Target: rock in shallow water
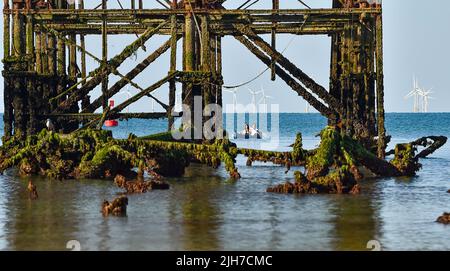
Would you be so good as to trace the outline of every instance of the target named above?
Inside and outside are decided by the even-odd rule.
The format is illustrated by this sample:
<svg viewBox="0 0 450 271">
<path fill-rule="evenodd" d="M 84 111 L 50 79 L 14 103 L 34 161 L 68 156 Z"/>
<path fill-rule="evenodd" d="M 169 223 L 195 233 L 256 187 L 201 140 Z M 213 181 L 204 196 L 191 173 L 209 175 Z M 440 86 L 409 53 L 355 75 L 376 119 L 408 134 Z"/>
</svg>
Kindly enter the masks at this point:
<svg viewBox="0 0 450 271">
<path fill-rule="evenodd" d="M 165 190 L 170 188 L 169 184 L 163 181 L 157 180 L 146 181 L 140 180 L 132 181 L 128 181 L 125 179 L 127 178 L 122 175 L 116 175 L 114 182 L 119 188 L 122 188 L 126 190 L 126 193 L 130 194 L 135 193 L 145 193 L 149 191 L 150 190 L 154 190 L 158 189 L 161 190 Z"/>
<path fill-rule="evenodd" d="M 102 204 L 102 214 L 105 216 L 111 215 L 118 216 L 126 216 L 127 207 L 128 203 L 128 198 L 123 195 L 113 200 L 111 203 L 105 200 Z"/>
<path fill-rule="evenodd" d="M 449 223 L 450 225 L 450 213 L 444 213 L 442 216 L 438 217 L 438 218 L 436 222 L 448 225 Z"/>
<path fill-rule="evenodd" d="M 288 182 L 268 188 L 266 192 L 292 194 L 317 194 L 321 193 L 330 194 L 356 194 L 360 193 L 360 186 L 350 173 L 344 169 L 340 169 L 324 177 L 317 178 L 311 181 L 307 179 L 305 175 L 298 171 L 295 174 L 295 183 Z"/>
</svg>

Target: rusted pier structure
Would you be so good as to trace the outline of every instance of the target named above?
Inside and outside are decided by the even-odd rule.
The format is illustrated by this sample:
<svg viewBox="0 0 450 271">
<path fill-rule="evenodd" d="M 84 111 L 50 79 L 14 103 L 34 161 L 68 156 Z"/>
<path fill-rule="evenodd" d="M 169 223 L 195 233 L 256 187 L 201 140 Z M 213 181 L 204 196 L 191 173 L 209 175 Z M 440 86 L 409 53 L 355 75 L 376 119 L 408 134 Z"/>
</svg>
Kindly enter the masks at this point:
<svg viewBox="0 0 450 271">
<path fill-rule="evenodd" d="M 177 82 L 182 82 L 182 101 L 193 108 L 194 96 L 202 96 L 203 105 L 213 103 L 222 104 L 222 37 L 231 35 L 271 69 L 270 78 L 274 80 L 281 79 L 329 120 L 331 124 L 342 125 L 343 131 L 370 145 L 377 139 L 378 155 L 383 158 L 386 146 L 384 122 L 383 87 L 382 8 L 378 1 L 334 0 L 330 9 L 308 9 L 299 4 L 299 9 L 280 9 L 280 0 L 267 1 L 267 9 L 252 9 L 252 1 L 234 1 L 235 9 L 225 9 L 223 0 L 179 0 L 151 1 L 119 0 L 121 9 L 109 9 L 107 0 L 96 0 L 96 8 L 86 8 L 87 0 L 4 0 L 4 28 L 3 32 L 4 50 L 4 120 L 5 140 L 13 135 L 22 136 L 36 133 L 44 127 L 46 118 L 51 118 L 65 132 L 71 132 L 83 125 L 90 126 L 96 125 L 109 116 L 157 118 L 167 116 L 169 129 L 173 127 L 174 118 L 171 113 L 174 108 Z M 327 35 L 331 37 L 331 61 L 329 90 L 319 84 L 283 55 L 276 47 L 277 34 L 304 35 Z M 167 76 L 148 86 L 140 86 L 133 80 L 165 52 L 171 53 Z M 125 74 L 118 71 L 119 66 L 156 35 L 167 35 L 168 40 L 153 52 L 146 51 L 147 57 Z M 143 97 L 154 98 L 166 111 L 161 113 L 125 114 L 120 111 Z M 108 36 L 123 34 L 136 34 L 136 39 L 115 56 L 108 55 Z M 108 109 L 108 100 L 128 85 L 135 87 L 140 92 L 112 109 Z M 102 55 L 96 56 L 90 52 L 89 46 L 98 46 L 85 41 L 86 35 L 102 35 Z M 168 83 L 168 105 L 153 97 L 151 93 Z M 94 59 L 99 65 L 94 71 L 87 71 L 86 58 Z M 93 101 L 89 95 L 97 87 L 101 88 L 102 95 Z M 180 40 L 183 44 L 182 60 L 177 59 L 177 44 Z M 270 44 L 261 38 L 261 33 L 272 35 Z M 108 79 L 112 74 L 121 78 L 111 85 Z M 160 8 L 145 7 L 150 3 L 159 3 Z M 182 61 L 182 70 L 177 70 L 177 61 Z M 105 114 L 93 113 L 100 107 Z"/>
</svg>

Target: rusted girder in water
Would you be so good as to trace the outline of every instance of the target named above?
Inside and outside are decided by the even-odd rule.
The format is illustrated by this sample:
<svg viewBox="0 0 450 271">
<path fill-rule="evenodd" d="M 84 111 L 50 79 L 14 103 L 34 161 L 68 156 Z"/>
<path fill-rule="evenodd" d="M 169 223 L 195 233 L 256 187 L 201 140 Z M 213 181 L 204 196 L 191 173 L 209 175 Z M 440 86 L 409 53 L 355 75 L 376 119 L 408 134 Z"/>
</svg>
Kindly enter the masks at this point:
<svg viewBox="0 0 450 271">
<path fill-rule="evenodd" d="M 427 137 L 422 137 L 416 140 L 409 143 L 407 143 L 416 148 L 420 146 L 425 148 L 417 154 L 414 158 L 417 159 L 422 159 L 427 157 L 446 144 L 448 138 L 444 136 L 425 136 Z M 386 151 L 386 156 L 395 154 L 395 150 L 394 149 L 387 152 Z"/>
</svg>

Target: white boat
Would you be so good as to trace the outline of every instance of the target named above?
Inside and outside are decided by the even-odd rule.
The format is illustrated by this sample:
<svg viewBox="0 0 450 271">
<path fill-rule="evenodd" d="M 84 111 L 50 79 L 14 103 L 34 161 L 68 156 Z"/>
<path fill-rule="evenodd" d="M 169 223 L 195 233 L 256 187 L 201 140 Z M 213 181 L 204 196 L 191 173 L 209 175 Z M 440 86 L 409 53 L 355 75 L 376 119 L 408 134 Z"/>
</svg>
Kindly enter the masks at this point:
<svg viewBox="0 0 450 271">
<path fill-rule="evenodd" d="M 233 133 L 233 138 L 236 139 L 262 139 L 263 137 L 263 136 L 262 132 L 256 129 L 252 128 L 251 127 L 249 132 L 248 132 L 244 130 L 238 133 Z"/>
</svg>

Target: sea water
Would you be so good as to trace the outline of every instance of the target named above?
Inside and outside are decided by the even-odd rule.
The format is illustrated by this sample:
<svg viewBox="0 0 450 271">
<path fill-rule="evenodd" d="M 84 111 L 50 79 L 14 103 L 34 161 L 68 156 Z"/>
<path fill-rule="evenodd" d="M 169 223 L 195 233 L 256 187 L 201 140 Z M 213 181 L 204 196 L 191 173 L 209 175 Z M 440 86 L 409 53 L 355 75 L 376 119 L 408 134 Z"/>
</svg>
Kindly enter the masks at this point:
<svg viewBox="0 0 450 271">
<path fill-rule="evenodd" d="M 255 163 L 253 167 L 245 167 L 245 157 L 238 157 L 237 164 L 242 180 L 230 181 L 224 168 L 212 169 L 202 165 L 190 165 L 184 177 L 167 179 L 172 189 L 129 196 L 128 215 L 124 217 L 103 217 L 99 210 L 103 199 L 112 200 L 120 191 L 111 181 L 97 180 L 76 180 L 58 181 L 32 177 L 39 191 L 39 200 L 29 201 L 26 189 L 28 179 L 16 177 L 15 172 L 10 170 L 0 177 L 0 250 L 66 250 L 67 241 L 76 240 L 84 250 L 367 250 L 367 243 L 372 240 L 379 243 L 382 250 L 450 250 L 450 227 L 436 223 L 436 218 L 444 212 L 450 210 L 450 194 L 446 193 L 450 186 L 450 143 L 426 159 L 420 160 L 424 167 L 415 178 L 397 178 L 369 179 L 363 181 L 361 195 L 285 195 L 265 193 L 268 186 L 293 180 L 293 170 L 286 174 L 284 168 L 270 164 Z M 402 114 L 392 113 L 387 115 L 387 131 L 392 137 L 391 147 L 396 143 L 412 141 L 422 136 L 435 135 L 450 136 L 450 114 Z M 302 132 L 305 148 L 313 148 L 320 142 L 316 136 L 326 124 L 326 120 L 318 114 L 279 114 L 279 140 L 276 147 L 282 150 L 288 150 L 298 132 Z M 131 120 L 121 122 L 118 128 L 112 128 L 115 137 L 127 137 L 130 132 L 140 136 L 167 130 L 166 120 Z M 261 147 L 261 141 L 237 140 L 238 147 Z M 0 131 L 4 128 L 1 122 Z"/>
</svg>

